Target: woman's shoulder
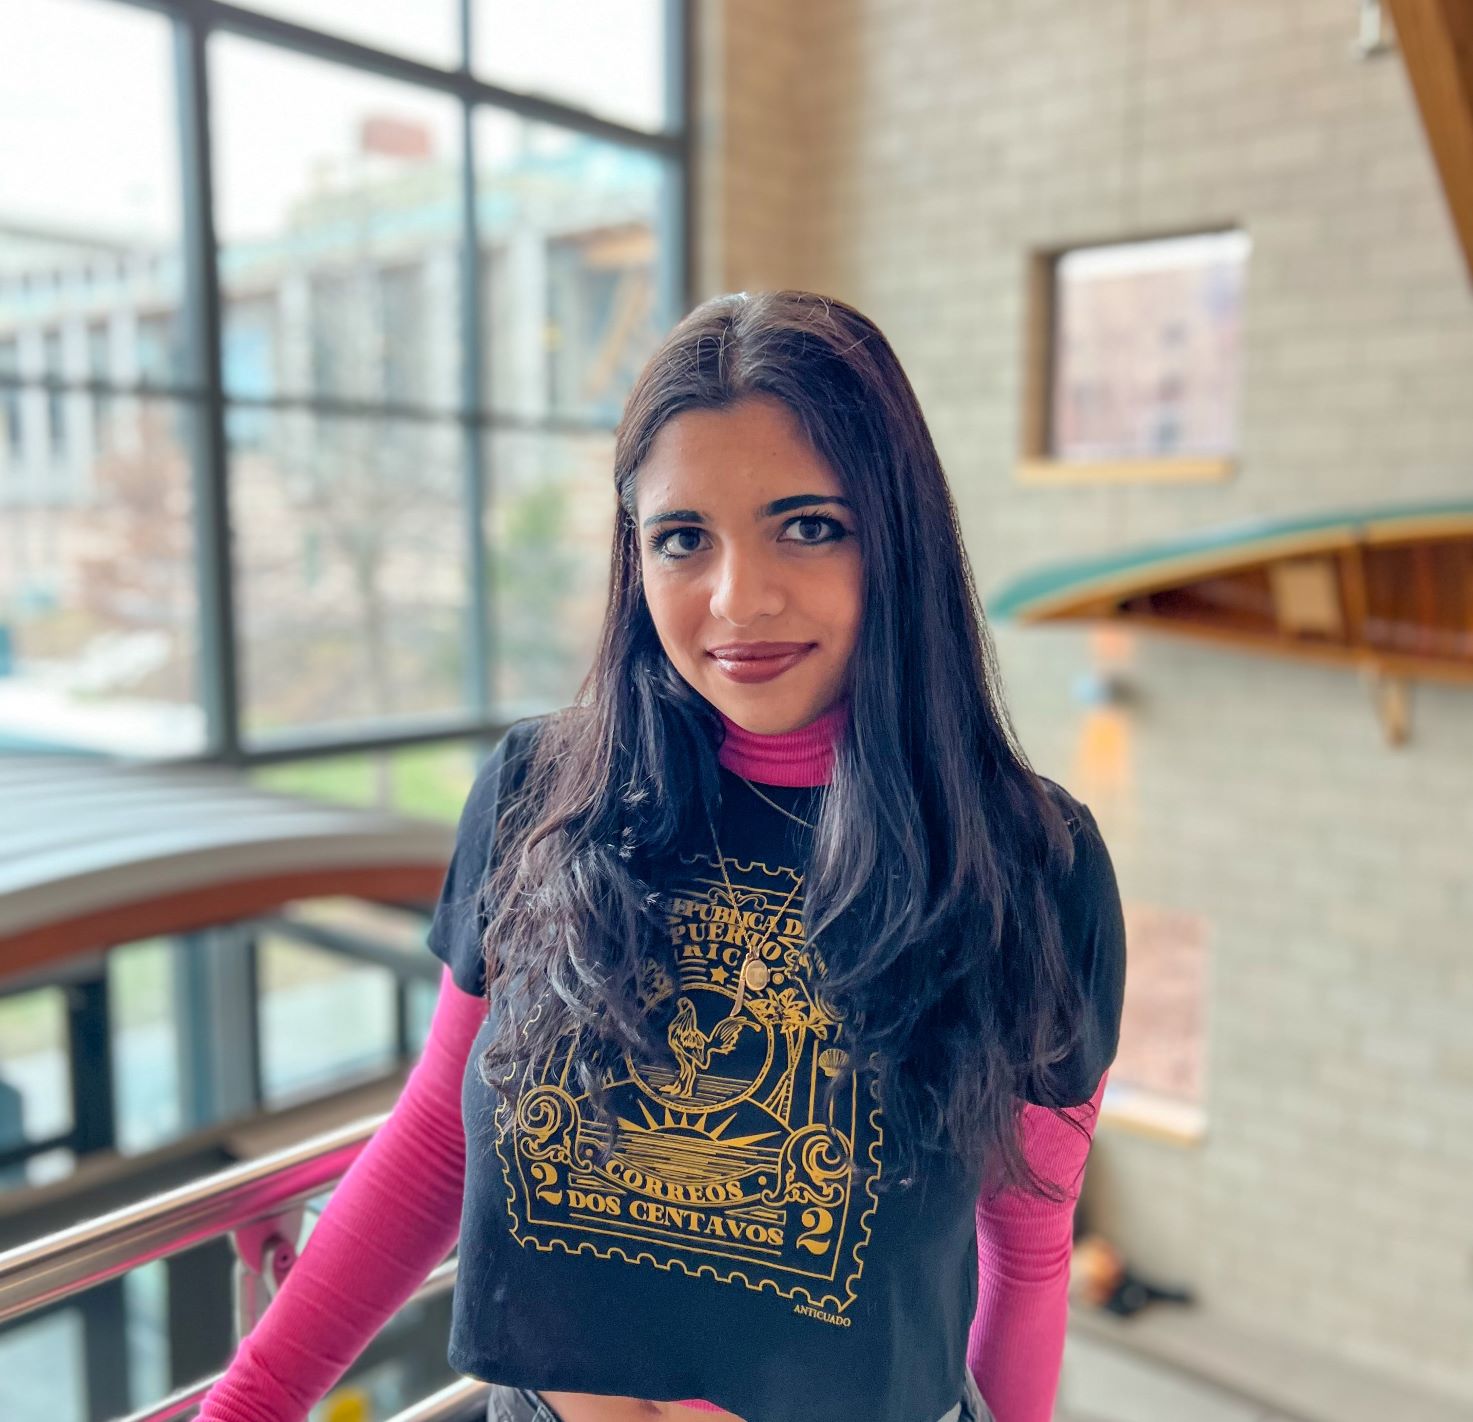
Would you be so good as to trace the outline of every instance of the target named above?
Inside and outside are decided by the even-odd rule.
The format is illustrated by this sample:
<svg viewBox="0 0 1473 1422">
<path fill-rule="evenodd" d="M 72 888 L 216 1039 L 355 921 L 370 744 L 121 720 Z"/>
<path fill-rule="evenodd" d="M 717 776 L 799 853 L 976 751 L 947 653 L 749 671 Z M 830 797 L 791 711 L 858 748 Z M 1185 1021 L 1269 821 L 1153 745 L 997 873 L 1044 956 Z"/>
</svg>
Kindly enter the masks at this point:
<svg viewBox="0 0 1473 1422">
<path fill-rule="evenodd" d="M 1091 808 L 1056 782 L 1040 776 L 1049 795 L 1068 823 L 1073 843 L 1073 856 L 1066 867 L 1057 860 L 1049 879 L 1058 911 L 1062 950 L 1071 975 L 1079 989 L 1085 1007 L 1080 1040 L 1066 1060 L 1051 1067 L 1044 1077 L 1030 1088 L 1028 1100 L 1065 1107 L 1091 1100 L 1100 1078 L 1114 1058 L 1118 1043 L 1126 972 L 1126 930 L 1120 891 L 1111 855 Z"/>
<path fill-rule="evenodd" d="M 1073 849 L 1070 861 L 1055 885 L 1056 896 L 1064 900 L 1091 902 L 1116 897 L 1118 890 L 1113 863 L 1101 829 L 1090 807 L 1057 782 L 1045 776 L 1038 776 L 1040 781 L 1069 828 Z"/>
<path fill-rule="evenodd" d="M 498 749 L 507 760 L 523 759 L 532 751 L 549 728 L 565 715 L 565 709 L 560 709 L 524 715 L 510 722 L 505 729 Z"/>
<path fill-rule="evenodd" d="M 489 829 L 508 797 L 523 781 L 537 745 L 561 712 L 549 711 L 521 716 L 505 725 L 487 757 L 476 772 L 466 800 L 461 822 L 462 832 L 483 832 Z"/>
<path fill-rule="evenodd" d="M 575 706 L 565 706 L 544 711 L 525 714 L 506 724 L 483 770 L 505 766 L 521 768 L 542 741 L 549 733 L 564 733 L 574 725 L 579 717 L 586 714 L 586 709 Z"/>
<path fill-rule="evenodd" d="M 1058 782 L 1039 773 L 1036 777 L 1051 801 L 1060 812 L 1077 839 L 1081 827 L 1086 826 L 1097 831 L 1097 826 L 1093 815 L 1086 804 L 1077 798 Z"/>
<path fill-rule="evenodd" d="M 543 767 L 558 759 L 560 747 L 568 744 L 568 737 L 584 724 L 591 712 L 586 706 L 568 705 L 539 712 L 525 714 L 507 723 L 475 777 L 468 796 L 467 808 L 474 820 L 479 821 L 489 814 L 494 814 L 526 786 L 532 765 L 540 759 Z M 546 741 L 547 755 L 539 758 L 537 753 Z"/>
</svg>

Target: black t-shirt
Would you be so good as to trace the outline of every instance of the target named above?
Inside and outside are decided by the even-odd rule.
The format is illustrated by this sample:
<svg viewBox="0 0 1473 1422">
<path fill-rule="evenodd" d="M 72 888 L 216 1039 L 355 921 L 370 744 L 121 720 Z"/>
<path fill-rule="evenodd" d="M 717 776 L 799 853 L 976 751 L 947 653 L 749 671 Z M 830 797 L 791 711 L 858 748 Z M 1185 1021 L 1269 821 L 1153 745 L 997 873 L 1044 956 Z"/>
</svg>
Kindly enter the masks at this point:
<svg viewBox="0 0 1473 1422">
<path fill-rule="evenodd" d="M 496 1003 L 473 1046 L 462 1088 L 468 1159 L 448 1361 L 459 1372 L 491 1382 L 668 1400 L 703 1398 L 754 1422 L 932 1422 L 958 1400 L 977 1294 L 975 1207 L 980 1175 L 949 1157 L 934 1156 L 909 1186 L 873 1187 L 897 1168 L 869 1071 L 825 1113 L 820 1088 L 846 1047 L 843 1029 L 815 1000 L 816 967 L 803 939 L 802 888 L 809 830 L 823 788 L 751 787 L 723 768 L 723 811 L 716 822 L 727 876 L 703 842 L 651 871 L 670 929 L 667 953 L 649 958 L 644 986 L 678 1064 L 675 1070 L 627 1060 L 610 1093 L 623 1125 L 619 1152 L 600 1168 L 587 1147 L 603 1128 L 581 1099 L 561 1060 L 547 1063 L 513 1121 L 474 1065 L 495 1023 Z M 1115 1052 L 1124 976 L 1124 936 L 1113 870 L 1090 812 L 1055 786 L 1075 825 L 1076 863 L 1059 895 L 1066 946 L 1092 1012 L 1087 1041 L 1056 1076 L 1056 1106 L 1088 1101 Z M 491 860 L 498 797 L 517 785 L 540 718 L 513 725 L 474 783 L 428 943 L 465 992 L 484 992 L 478 888 Z M 787 902 L 762 952 L 769 980 L 732 1016 L 746 933 L 732 905 L 726 875 L 744 916 L 756 912 L 763 926 Z M 851 1187 L 849 1160 L 868 1164 Z"/>
</svg>

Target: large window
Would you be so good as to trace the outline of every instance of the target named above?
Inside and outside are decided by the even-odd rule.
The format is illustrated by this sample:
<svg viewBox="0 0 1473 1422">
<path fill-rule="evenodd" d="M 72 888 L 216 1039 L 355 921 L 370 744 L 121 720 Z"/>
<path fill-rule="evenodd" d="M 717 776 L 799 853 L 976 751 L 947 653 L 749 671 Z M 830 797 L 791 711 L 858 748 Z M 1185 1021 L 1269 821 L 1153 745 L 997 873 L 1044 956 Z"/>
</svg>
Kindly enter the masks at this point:
<svg viewBox="0 0 1473 1422">
<path fill-rule="evenodd" d="M 487 733 L 513 716 L 569 700 L 586 672 L 606 590 L 613 429 L 634 374 L 686 305 L 684 0 L 518 5 L 499 0 L 255 0 L 224 9 L 190 0 L 9 0 L 0 19 L 6 76 L 0 95 L 0 683 L 0 748 L 265 758 Z"/>
<path fill-rule="evenodd" d="M 1034 255 L 1031 281 L 1021 474 L 1032 481 L 1127 480 L 1210 480 L 1230 476 L 1237 454 L 1242 328 L 1250 241 L 1244 231 L 1232 230 L 1099 245 Z"/>
</svg>

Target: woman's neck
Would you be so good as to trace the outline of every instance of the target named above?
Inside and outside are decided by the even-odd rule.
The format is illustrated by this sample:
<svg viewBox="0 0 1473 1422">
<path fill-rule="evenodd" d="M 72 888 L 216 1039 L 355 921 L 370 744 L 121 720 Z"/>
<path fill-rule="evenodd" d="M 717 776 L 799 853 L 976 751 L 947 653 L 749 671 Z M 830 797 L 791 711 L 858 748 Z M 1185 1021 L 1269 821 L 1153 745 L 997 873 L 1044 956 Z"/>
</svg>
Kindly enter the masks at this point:
<svg viewBox="0 0 1473 1422">
<path fill-rule="evenodd" d="M 726 768 L 753 781 L 778 786 L 814 786 L 827 784 L 830 778 L 835 745 L 847 722 L 848 698 L 842 698 L 813 721 L 796 729 L 777 733 L 758 733 L 745 729 L 719 711 L 726 736 L 718 749 L 718 762 Z"/>
</svg>

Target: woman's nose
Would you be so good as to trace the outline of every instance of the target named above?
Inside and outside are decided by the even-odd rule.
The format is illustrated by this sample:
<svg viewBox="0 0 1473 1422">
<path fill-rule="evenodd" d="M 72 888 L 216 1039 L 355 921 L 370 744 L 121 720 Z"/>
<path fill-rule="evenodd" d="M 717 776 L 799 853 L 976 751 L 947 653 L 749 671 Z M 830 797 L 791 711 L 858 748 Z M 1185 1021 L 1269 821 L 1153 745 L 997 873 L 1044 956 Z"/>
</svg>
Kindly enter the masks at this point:
<svg viewBox="0 0 1473 1422">
<path fill-rule="evenodd" d="M 711 597 L 711 615 L 735 626 L 745 626 L 782 611 L 786 599 L 777 570 L 764 558 L 747 550 L 733 548 L 721 559 Z"/>
</svg>

